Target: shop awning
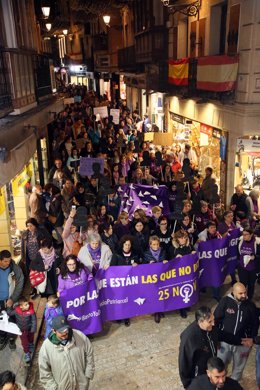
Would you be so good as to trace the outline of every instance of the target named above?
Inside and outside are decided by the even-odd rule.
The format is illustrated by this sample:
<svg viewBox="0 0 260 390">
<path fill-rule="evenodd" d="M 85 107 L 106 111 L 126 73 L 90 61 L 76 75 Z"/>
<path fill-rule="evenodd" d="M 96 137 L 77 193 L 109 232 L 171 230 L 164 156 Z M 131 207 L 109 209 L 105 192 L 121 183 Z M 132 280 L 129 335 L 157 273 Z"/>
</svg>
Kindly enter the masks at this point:
<svg viewBox="0 0 260 390">
<path fill-rule="evenodd" d="M 60 99 L 51 104 L 45 104 L 36 108 L 36 110 L 21 117 L 10 118 L 8 117 L 1 121 L 0 126 L 0 148 L 4 148 L 7 152 L 7 156 L 5 160 L 0 162 L 0 188 L 7 183 L 22 170 L 25 164 L 27 164 L 34 154 L 36 150 L 36 145 L 38 136 L 42 128 L 43 128 L 53 121 L 53 113 L 59 113 L 64 108 L 63 99 Z"/>
</svg>

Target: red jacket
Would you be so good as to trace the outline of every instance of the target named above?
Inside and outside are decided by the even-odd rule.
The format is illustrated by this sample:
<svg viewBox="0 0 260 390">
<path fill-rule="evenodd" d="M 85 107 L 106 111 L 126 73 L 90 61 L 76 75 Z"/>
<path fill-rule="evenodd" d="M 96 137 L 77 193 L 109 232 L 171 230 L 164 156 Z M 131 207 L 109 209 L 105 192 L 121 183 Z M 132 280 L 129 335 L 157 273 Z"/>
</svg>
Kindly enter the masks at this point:
<svg viewBox="0 0 260 390">
<path fill-rule="evenodd" d="M 29 302 L 29 309 L 23 312 L 19 305 L 15 307 L 11 314 L 15 317 L 16 323 L 18 327 L 19 327 L 21 331 L 26 331 L 34 333 L 36 332 L 37 321 L 36 320 L 36 316 L 32 302 Z"/>
</svg>

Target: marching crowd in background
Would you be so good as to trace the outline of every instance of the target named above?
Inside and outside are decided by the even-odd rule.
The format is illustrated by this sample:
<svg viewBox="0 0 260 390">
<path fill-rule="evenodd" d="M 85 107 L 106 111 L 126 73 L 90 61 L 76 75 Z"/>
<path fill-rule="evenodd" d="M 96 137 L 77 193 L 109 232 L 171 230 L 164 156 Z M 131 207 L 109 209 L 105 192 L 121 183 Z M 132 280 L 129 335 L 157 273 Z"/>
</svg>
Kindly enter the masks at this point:
<svg viewBox="0 0 260 390">
<path fill-rule="evenodd" d="M 152 128 L 148 117 L 140 118 L 138 111 L 131 112 L 124 101 L 108 102 L 106 96 L 98 97 L 83 86 L 70 86 L 65 90 L 68 96 L 81 96 L 81 102 L 68 105 L 57 116 L 53 123 L 49 140 L 53 163 L 48 175 L 48 183 L 43 187 L 39 184 L 33 186 L 29 199 L 30 215 L 22 235 L 22 259 L 18 265 L 12 260 L 11 253 L 5 249 L 0 254 L 0 309 L 8 312 L 20 329 L 25 362 L 30 363 L 34 347 L 34 334 L 36 330 L 36 318 L 32 301 L 22 295 L 24 282 L 27 278 L 32 285 L 31 300 L 40 295 L 47 297 L 45 313 L 45 339 L 39 355 L 39 366 L 41 380 L 46 389 L 87 389 L 94 372 L 93 352 L 89 340 L 81 332 L 71 329 L 65 319 L 59 301 L 62 291 L 84 283 L 94 277 L 99 268 L 106 269 L 110 266 L 138 265 L 169 261 L 194 252 L 200 242 L 226 237 L 234 229 L 240 229 L 241 235 L 238 245 L 237 273 L 230 276 L 235 290 L 230 296 L 221 298 L 221 288 L 213 288 L 213 297 L 219 303 L 215 312 L 216 326 L 210 309 L 201 307 L 191 328 L 182 336 L 179 362 L 181 379 L 185 388 L 195 389 L 192 379 L 199 374 L 206 377 L 198 388 L 207 389 L 208 382 L 218 388 L 242 389 L 226 380 L 225 367 L 220 359 L 216 361 L 217 345 L 221 340 L 221 357 L 225 364 L 234 356 L 234 374 L 232 378 L 239 381 L 253 342 L 257 343 L 258 315 L 252 300 L 256 281 L 260 283 L 260 209 L 259 191 L 253 190 L 247 195 L 239 184 L 227 208 L 222 205 L 212 166 L 200 173 L 196 151 L 188 144 L 174 144 L 164 147 L 144 140 L 145 134 Z M 136 208 L 132 216 L 121 210 L 121 199 L 117 188 L 129 183 L 148 185 L 164 185 L 168 187 L 170 213 L 165 216 L 163 208 L 154 205 L 150 216 L 141 208 Z M 98 157 L 104 159 L 104 173 L 97 170 L 90 177 L 79 175 L 80 157 Z M 119 124 L 113 123 L 113 117 L 101 118 L 93 113 L 93 108 L 102 105 L 121 110 Z M 10 349 L 15 349 L 15 337 L 0 330 L 0 351 L 9 344 Z M 85 225 L 76 224 L 77 211 L 83 207 L 85 211 Z M 155 313 L 154 318 L 158 324 L 165 314 Z M 241 315 L 240 328 L 232 322 Z M 15 383 L 15 378 L 5 373 L 9 383 Z M 187 310 L 181 308 L 180 316 L 187 318 Z M 222 372 L 222 379 L 214 380 L 216 372 Z M 130 326 L 130 319 L 124 319 L 124 325 Z M 0 380 L 0 389 L 8 389 Z M 260 370 L 260 351 L 257 364 Z M 260 390 L 260 372 L 257 378 Z M 225 309 L 231 305 L 230 312 Z"/>
</svg>

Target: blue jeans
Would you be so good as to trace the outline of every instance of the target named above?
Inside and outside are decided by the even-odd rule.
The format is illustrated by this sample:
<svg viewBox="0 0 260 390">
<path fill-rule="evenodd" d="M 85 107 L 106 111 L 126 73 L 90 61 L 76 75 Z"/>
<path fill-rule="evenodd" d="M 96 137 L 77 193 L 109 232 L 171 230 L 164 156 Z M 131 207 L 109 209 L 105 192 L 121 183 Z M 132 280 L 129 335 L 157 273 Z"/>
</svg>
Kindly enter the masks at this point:
<svg viewBox="0 0 260 390">
<path fill-rule="evenodd" d="M 256 351 L 256 380 L 258 387 L 259 390 L 260 390 L 260 345 L 258 345 Z"/>
</svg>

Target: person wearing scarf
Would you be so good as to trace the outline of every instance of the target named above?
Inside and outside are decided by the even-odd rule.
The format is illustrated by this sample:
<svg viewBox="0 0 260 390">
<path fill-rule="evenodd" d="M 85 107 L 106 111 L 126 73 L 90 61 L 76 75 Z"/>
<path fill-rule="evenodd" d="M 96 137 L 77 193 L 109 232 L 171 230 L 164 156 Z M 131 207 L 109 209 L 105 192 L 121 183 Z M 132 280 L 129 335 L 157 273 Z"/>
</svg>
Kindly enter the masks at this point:
<svg viewBox="0 0 260 390">
<path fill-rule="evenodd" d="M 141 263 L 140 258 L 140 257 L 133 247 L 133 237 L 130 235 L 125 235 L 120 239 L 118 247 L 119 247 L 117 252 L 113 254 L 111 262 L 111 266 L 136 266 Z M 125 326 L 130 326 L 130 319 L 128 319 L 130 318 L 124 319 Z"/>
<path fill-rule="evenodd" d="M 194 250 L 193 246 L 190 244 L 189 237 L 187 232 L 183 230 L 180 230 L 175 233 L 174 233 L 170 248 L 169 247 L 168 253 L 168 257 L 171 261 L 173 258 L 175 262 L 176 260 L 174 259 L 187 255 L 191 253 L 195 253 Z M 183 318 L 187 318 L 187 313 L 186 309 L 180 309 L 180 316 Z M 179 263 L 179 259 L 177 260 Z"/>
<path fill-rule="evenodd" d="M 94 232 L 88 235 L 88 241 L 80 250 L 78 254 L 78 260 L 84 265 L 85 265 L 94 276 L 99 269 L 107 269 L 111 263 L 112 253 L 108 245 L 102 242 L 101 238 L 99 234 Z"/>
<path fill-rule="evenodd" d="M 258 265 L 260 258 L 260 237 L 255 237 L 253 228 L 245 228 L 239 240 L 238 245 L 238 252 L 239 256 L 238 261 L 238 271 L 239 281 L 244 284 L 248 291 L 248 299 L 250 300 L 253 298 L 255 286 L 255 282 L 257 277 Z"/>
<path fill-rule="evenodd" d="M 41 243 L 40 248 L 35 258 L 30 265 L 30 270 L 42 272 L 46 271 L 46 275 L 47 279 L 46 287 L 44 295 L 48 296 L 57 293 L 58 282 L 57 278 L 60 271 L 60 266 L 62 261 L 62 257 L 56 253 L 53 247 L 51 240 L 45 239 Z"/>
<path fill-rule="evenodd" d="M 144 252 L 143 259 L 143 263 L 148 264 L 159 262 L 167 263 L 168 261 L 166 258 L 166 253 L 164 249 L 160 247 L 160 238 L 154 235 L 150 236 L 149 243 L 149 248 L 148 250 Z M 156 323 L 160 323 L 161 318 L 165 316 L 164 315 L 163 313 L 156 313 L 155 312 L 154 317 Z"/>
</svg>

